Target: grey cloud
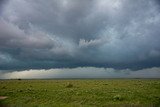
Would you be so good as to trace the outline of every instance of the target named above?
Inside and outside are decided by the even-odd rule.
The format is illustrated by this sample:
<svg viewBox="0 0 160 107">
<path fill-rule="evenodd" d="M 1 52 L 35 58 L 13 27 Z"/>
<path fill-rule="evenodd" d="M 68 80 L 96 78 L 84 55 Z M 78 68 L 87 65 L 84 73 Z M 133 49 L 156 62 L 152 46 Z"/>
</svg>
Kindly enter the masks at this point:
<svg viewBox="0 0 160 107">
<path fill-rule="evenodd" d="M 0 42 L 1 45 L 0 48 L 2 52 L 8 52 L 11 56 L 12 57 L 16 58 L 17 60 L 21 59 L 25 60 L 24 59 L 28 60 L 29 59 L 33 59 L 33 60 L 38 58 L 39 59 L 50 59 L 48 58 L 54 59 L 54 55 L 56 55 L 56 57 L 55 58 L 59 56 L 61 55 L 59 54 L 65 55 L 69 54 L 70 49 L 68 49 L 68 45 L 67 41 L 64 42 L 60 40 L 60 38 L 53 36 L 50 35 L 44 32 L 37 30 L 33 30 L 32 32 L 32 28 L 30 32 L 26 33 L 24 31 L 13 24 L 5 21 L 6 20 L 1 19 L 0 22 L 1 23 L 0 26 L 1 31 Z"/>
<path fill-rule="evenodd" d="M 0 2 L 1 11 L 0 16 L 0 69 L 33 69 L 31 68 L 39 69 L 43 69 L 67 67 L 82 67 L 86 66 L 103 67 L 112 67 L 118 69 L 124 69 L 128 68 L 133 69 L 140 69 L 152 67 L 160 67 L 160 29 L 160 6 L 157 0 L 111 0 L 70 0 L 50 0 L 46 1 L 42 0 L 37 1 L 29 0 L 9 0 L 6 2 Z"/>
<path fill-rule="evenodd" d="M 0 3 L 0 14 L 1 14 L 4 4 L 9 0 L 1 0 Z"/>
<path fill-rule="evenodd" d="M 160 68 L 158 67 L 154 67 L 152 68 L 139 70 L 133 71 L 129 69 L 118 70 L 111 68 L 105 68 L 87 67 L 80 67 L 76 68 L 70 68 L 72 69 L 67 68 L 53 69 L 43 70 L 45 69 L 34 70 L 30 69 L 32 70 L 17 71 L 11 72 L 0 72 L 0 79 L 15 79 L 19 78 L 24 79 L 31 79 L 36 78 L 36 79 L 57 78 L 159 78 L 160 76 Z"/>
<path fill-rule="evenodd" d="M 101 39 L 96 39 L 92 40 L 92 39 L 88 41 L 84 39 L 80 39 L 79 42 L 79 47 L 85 48 L 86 47 L 93 47 L 100 46 L 107 43 L 109 41 L 105 38 Z"/>
</svg>

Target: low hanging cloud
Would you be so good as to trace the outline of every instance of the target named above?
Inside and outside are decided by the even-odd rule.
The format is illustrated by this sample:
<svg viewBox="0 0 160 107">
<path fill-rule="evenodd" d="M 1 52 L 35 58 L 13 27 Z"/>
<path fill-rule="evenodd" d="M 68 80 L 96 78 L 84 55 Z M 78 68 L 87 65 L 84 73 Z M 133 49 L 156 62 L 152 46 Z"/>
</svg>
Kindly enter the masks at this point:
<svg viewBox="0 0 160 107">
<path fill-rule="evenodd" d="M 0 79 L 20 79 L 18 78 L 25 79 L 40 79 L 57 78 L 159 78 L 160 73 L 160 69 L 159 67 L 155 67 L 147 69 L 145 69 L 134 71 L 128 69 L 118 70 L 111 68 L 105 68 L 87 67 L 77 67 L 79 68 L 75 68 L 69 69 L 71 68 L 52 69 L 44 70 L 46 69 L 36 70 L 32 70 L 16 71 L 7 73 L 5 72 L 0 72 Z"/>
<path fill-rule="evenodd" d="M 12 71 L 34 69 L 49 69 L 60 68 L 91 67 L 97 67 L 119 69 L 130 69 L 135 70 L 156 67 L 160 66 L 160 17 L 160 4 L 158 0 L 111 0 L 61 0 L 60 1 L 54 0 L 50 0 L 46 1 L 42 0 L 37 1 L 29 0 L 2 0 L 0 3 L 0 70 L 7 71 L 7 70 Z"/>
</svg>

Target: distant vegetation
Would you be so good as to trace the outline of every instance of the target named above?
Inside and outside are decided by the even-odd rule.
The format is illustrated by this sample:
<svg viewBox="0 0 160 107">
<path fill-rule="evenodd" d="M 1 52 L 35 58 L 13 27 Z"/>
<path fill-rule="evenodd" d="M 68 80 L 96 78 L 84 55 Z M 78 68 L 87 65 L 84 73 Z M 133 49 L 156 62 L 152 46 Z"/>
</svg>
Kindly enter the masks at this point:
<svg viewBox="0 0 160 107">
<path fill-rule="evenodd" d="M 19 81 L 19 79 L 17 80 L 0 80 L 0 106 L 23 107 L 66 107 L 64 106 L 71 107 L 110 107 L 114 106 L 119 107 L 154 107 L 160 107 L 160 80 L 156 80 L 152 79 L 151 80 L 147 79 L 142 80 L 138 79 L 119 79 L 97 80 L 23 80 Z"/>
</svg>

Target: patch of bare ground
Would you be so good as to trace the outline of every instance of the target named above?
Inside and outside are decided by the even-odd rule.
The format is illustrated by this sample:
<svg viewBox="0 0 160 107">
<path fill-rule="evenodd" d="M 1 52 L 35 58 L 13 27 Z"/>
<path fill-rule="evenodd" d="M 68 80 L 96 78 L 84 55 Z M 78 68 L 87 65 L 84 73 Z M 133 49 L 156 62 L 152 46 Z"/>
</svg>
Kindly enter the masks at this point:
<svg viewBox="0 0 160 107">
<path fill-rule="evenodd" d="M 7 96 L 0 96 L 0 100 L 2 100 L 8 98 Z"/>
</svg>

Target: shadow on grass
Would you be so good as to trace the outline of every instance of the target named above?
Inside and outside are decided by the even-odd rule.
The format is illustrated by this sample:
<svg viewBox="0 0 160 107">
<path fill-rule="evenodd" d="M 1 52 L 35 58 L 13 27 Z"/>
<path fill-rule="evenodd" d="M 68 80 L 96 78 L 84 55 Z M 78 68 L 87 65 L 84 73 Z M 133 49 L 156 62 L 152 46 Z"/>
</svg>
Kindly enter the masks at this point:
<svg viewBox="0 0 160 107">
<path fill-rule="evenodd" d="M 0 107 L 10 107 L 3 101 L 5 100 L 0 100 Z"/>
</svg>

